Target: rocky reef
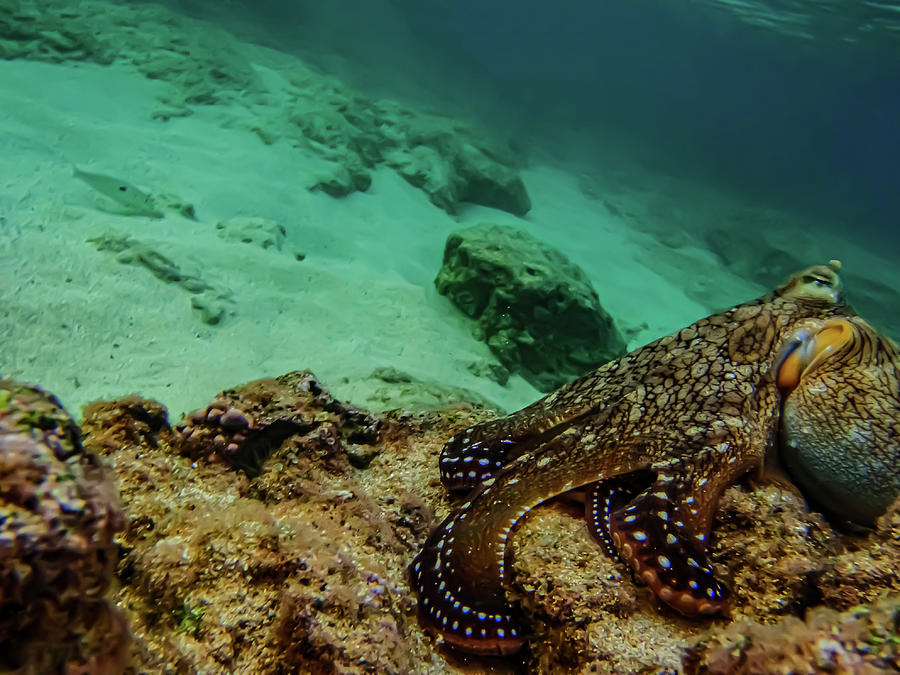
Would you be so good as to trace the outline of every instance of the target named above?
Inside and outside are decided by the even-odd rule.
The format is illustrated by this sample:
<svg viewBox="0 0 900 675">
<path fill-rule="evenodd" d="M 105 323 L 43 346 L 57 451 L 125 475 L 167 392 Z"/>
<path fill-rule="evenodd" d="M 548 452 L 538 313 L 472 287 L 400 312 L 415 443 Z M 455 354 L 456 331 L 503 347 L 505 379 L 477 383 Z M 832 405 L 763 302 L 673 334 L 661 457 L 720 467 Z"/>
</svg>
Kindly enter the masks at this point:
<svg viewBox="0 0 900 675">
<path fill-rule="evenodd" d="M 0 457 L 3 463 L 0 633 L 7 670 L 41 658 L 62 672 L 445 673 L 462 672 L 607 673 L 670 672 L 713 673 L 893 672 L 900 663 L 900 580 L 900 504 L 893 506 L 872 532 L 853 534 L 836 530 L 789 488 L 743 484 L 727 490 L 718 512 L 712 554 L 715 565 L 728 576 L 736 598 L 731 619 L 688 621 L 664 608 L 588 537 L 578 502 L 558 501 L 532 511 L 512 538 L 510 596 L 519 601 L 532 634 L 528 649 L 513 662 L 458 656 L 442 647 L 421 630 L 405 570 L 430 530 L 452 505 L 438 479 L 437 457 L 448 436 L 491 414 L 463 407 L 423 413 L 396 411 L 378 417 L 334 399 L 312 373 L 300 371 L 231 388 L 172 427 L 162 405 L 136 396 L 88 405 L 82 423 L 84 450 L 78 443 L 77 427 L 53 399 L 35 389 L 7 383 L 0 390 Z M 102 475 L 101 458 L 115 476 L 121 501 L 121 517 Z"/>
<path fill-rule="evenodd" d="M 208 408 L 192 413 L 173 430 L 158 403 L 135 399 L 91 405 L 85 412 L 85 443 L 107 456 L 117 474 L 127 519 L 120 570 L 124 583 L 117 600 L 128 609 L 136 639 L 135 662 L 139 670 L 185 672 L 415 672 L 435 658 L 432 645 L 420 634 L 415 614 L 415 598 L 405 582 L 404 568 L 434 518 L 422 494 L 440 492 L 423 484 L 430 458 L 438 449 L 448 422 L 439 416 L 378 418 L 334 400 L 309 372 L 297 372 L 222 392 Z"/>
</svg>

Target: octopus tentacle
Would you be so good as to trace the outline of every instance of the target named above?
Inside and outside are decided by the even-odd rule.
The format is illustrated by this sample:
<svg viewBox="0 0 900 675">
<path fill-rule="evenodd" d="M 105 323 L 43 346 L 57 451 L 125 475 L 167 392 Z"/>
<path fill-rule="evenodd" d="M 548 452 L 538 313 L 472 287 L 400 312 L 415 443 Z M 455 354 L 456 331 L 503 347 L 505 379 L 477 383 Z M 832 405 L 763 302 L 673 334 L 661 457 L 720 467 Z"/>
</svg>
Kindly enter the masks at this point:
<svg viewBox="0 0 900 675">
<path fill-rule="evenodd" d="M 752 461 L 736 451 L 729 441 L 707 446 L 690 455 L 653 467 L 658 470 L 657 480 L 626 507 L 612 514 L 609 523 L 610 536 L 621 558 L 631 565 L 637 579 L 644 581 L 659 598 L 682 614 L 689 616 L 723 613 L 729 609 L 730 590 L 716 578 L 706 553 L 712 521 L 721 492 L 752 465 Z"/>
<path fill-rule="evenodd" d="M 511 530 L 526 513 L 550 497 L 596 481 L 645 468 L 649 461 L 640 462 L 633 448 L 613 449 L 598 461 L 582 454 L 583 461 L 572 457 L 572 448 L 579 443 L 583 430 L 573 428 L 555 438 L 537 453 L 520 457 L 490 480 L 467 501 L 458 507 L 431 535 L 410 567 L 411 582 L 420 592 L 422 616 L 428 626 L 436 630 L 453 646 L 473 653 L 490 654 L 512 653 L 520 648 L 523 640 L 523 629 L 516 612 L 507 601 L 504 588 L 506 543 Z"/>
<path fill-rule="evenodd" d="M 666 480 L 659 480 L 644 491 L 626 507 L 611 514 L 609 527 L 613 542 L 622 559 L 632 566 L 636 578 L 647 584 L 658 597 L 678 611 L 688 616 L 720 613 L 727 609 L 731 593 L 716 577 L 702 544 L 691 530 L 679 504 L 678 485 Z"/>
<path fill-rule="evenodd" d="M 469 491 L 479 486 L 494 475 L 501 468 L 518 457 L 544 444 L 591 412 L 593 402 L 589 403 L 585 392 L 597 389 L 600 375 L 595 372 L 577 379 L 557 391 L 514 413 L 502 418 L 481 423 L 457 433 L 447 442 L 442 450 L 439 462 L 441 481 L 449 491 Z"/>
<path fill-rule="evenodd" d="M 685 531 L 690 533 L 700 546 L 706 547 L 717 507 L 722 492 L 753 467 L 760 463 L 760 457 L 743 452 L 732 440 L 723 440 L 716 443 L 710 443 L 694 455 L 660 470 L 659 478 L 671 485 L 670 491 L 687 526 Z"/>
<path fill-rule="evenodd" d="M 481 423 L 456 434 L 443 447 L 439 462 L 441 481 L 449 491 L 471 491 L 493 476 L 498 470 L 513 460 L 538 446 L 544 444 L 567 427 L 560 424 L 561 420 L 548 414 L 546 408 L 539 401 L 509 416 Z"/>
<path fill-rule="evenodd" d="M 620 557 L 612 538 L 610 531 L 610 524 L 614 512 L 625 506 L 637 495 L 630 482 L 614 479 L 610 479 L 597 482 L 589 486 L 585 500 L 585 518 L 588 529 L 591 535 L 609 557 L 621 561 Z"/>
<path fill-rule="evenodd" d="M 489 479 L 501 468 L 516 456 L 527 450 L 526 444 L 513 438 L 505 436 L 492 436 L 484 430 L 473 427 L 457 434 L 443 447 L 439 462 L 441 482 L 449 490 L 455 492 L 465 492 L 477 487 Z"/>
</svg>

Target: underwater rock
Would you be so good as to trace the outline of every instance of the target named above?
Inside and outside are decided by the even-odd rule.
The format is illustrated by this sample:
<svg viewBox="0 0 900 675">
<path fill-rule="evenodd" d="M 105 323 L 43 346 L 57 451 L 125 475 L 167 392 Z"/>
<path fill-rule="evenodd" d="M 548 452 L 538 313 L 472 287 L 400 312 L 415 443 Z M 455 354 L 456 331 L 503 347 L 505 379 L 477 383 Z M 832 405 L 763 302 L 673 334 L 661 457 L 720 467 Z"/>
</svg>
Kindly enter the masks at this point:
<svg viewBox="0 0 900 675">
<path fill-rule="evenodd" d="M 249 93 L 258 91 L 255 74 L 249 64 L 238 56 L 239 50 L 222 46 L 235 44 L 236 40 L 223 30 L 211 24 L 201 25 L 177 14 L 170 9 L 155 5 L 124 5 L 90 0 L 74 5 L 63 0 L 21 0 L 10 13 L 3 11 L 0 20 L 0 57 L 54 62 L 89 61 L 107 65 L 115 61 L 129 63 L 149 78 L 168 81 L 176 85 L 165 94 L 166 102 L 173 110 L 179 109 L 188 115 L 187 106 L 231 100 L 238 91 Z"/>
<path fill-rule="evenodd" d="M 208 325 L 218 325 L 226 314 L 230 292 L 215 288 L 196 276 L 184 273 L 176 263 L 147 244 L 126 236 L 121 236 L 114 233 L 108 233 L 101 236 L 88 239 L 99 251 L 112 253 L 119 263 L 144 267 L 161 281 L 178 286 L 192 295 L 190 305 L 197 313 L 203 322 Z"/>
<path fill-rule="evenodd" d="M 832 557 L 838 555 L 845 543 L 840 533 L 830 527 L 822 515 L 808 510 L 802 496 L 794 489 L 768 485 L 751 490 L 734 487 L 726 490 L 722 497 L 714 526 L 716 544 L 711 550 L 712 561 L 723 569 L 730 581 L 737 613 L 742 616 L 761 621 L 771 617 L 802 613 L 806 607 L 815 605 L 820 594 L 819 579 Z"/>
<path fill-rule="evenodd" d="M 310 372 L 300 372 L 223 391 L 202 417 L 192 412 L 176 437 L 167 432 L 155 403 L 134 399 L 93 405 L 85 411 L 86 444 L 101 443 L 119 477 L 128 526 L 122 537 L 121 589 L 118 599 L 130 616 L 138 640 L 133 666 L 137 672 L 302 672 L 413 673 L 440 670 L 425 666 L 433 660 L 431 645 L 423 641 L 415 616 L 415 602 L 405 579 L 404 567 L 434 518 L 421 493 L 429 491 L 422 479 L 430 469 L 430 457 L 449 430 L 440 416 L 407 418 L 401 425 L 386 417 L 379 421 L 332 398 Z M 286 424 L 295 432 L 273 442 L 255 477 L 222 460 L 213 431 L 235 434 L 269 429 Z M 109 438 L 120 437 L 122 446 L 109 453 Z M 140 421 L 134 434 L 134 420 L 152 419 L 159 431 Z M 424 441 L 420 430 L 431 429 Z"/>
<path fill-rule="evenodd" d="M 536 632 L 529 648 L 529 672 L 624 673 L 678 671 L 685 645 L 706 627 L 702 624 L 659 615 L 647 591 L 633 583 L 627 569 L 615 560 L 604 555 L 586 533 L 583 518 L 584 505 L 560 500 L 553 507 L 539 509 L 524 522 L 512 540 L 511 560 L 516 581 L 509 595 L 518 602 Z"/>
<path fill-rule="evenodd" d="M 217 235 L 228 241 L 234 241 L 258 246 L 263 249 L 274 249 L 280 251 L 286 238 L 286 231 L 284 226 L 274 221 L 260 217 L 250 217 L 238 216 L 221 221 L 216 224 Z"/>
<path fill-rule="evenodd" d="M 0 671 L 22 673 L 94 673 L 114 675 L 123 671 L 130 634 L 122 614 L 105 597 L 112 581 L 118 555 L 114 536 L 124 525 L 113 490 L 97 458 L 82 448 L 78 427 L 54 397 L 35 387 L 6 380 L 0 381 Z"/>
<path fill-rule="evenodd" d="M 425 192 L 433 203 L 451 214 L 456 214 L 461 203 L 470 202 L 503 210 L 518 216 L 524 216 L 531 209 L 531 202 L 524 184 L 516 171 L 492 158 L 489 151 L 474 146 L 462 139 L 447 140 L 439 133 L 431 133 L 413 143 L 391 149 L 385 153 L 386 163 L 393 168 L 411 184 Z"/>
<path fill-rule="evenodd" d="M 133 395 L 112 401 L 95 401 L 84 406 L 83 417 L 91 422 L 82 428 L 85 443 L 95 452 L 100 455 L 106 455 L 126 445 L 148 445 L 156 448 L 163 437 L 170 443 L 174 441 L 173 431 L 168 422 L 168 411 L 160 402 Z"/>
<path fill-rule="evenodd" d="M 438 292 L 448 296 L 463 313 L 476 321 L 476 336 L 487 343 L 504 367 L 521 375 L 540 391 L 551 391 L 578 375 L 625 354 L 625 342 L 601 305 L 596 292 L 584 272 L 561 253 L 516 228 L 485 223 L 451 234 L 447 241 L 442 266 L 435 281 Z"/>
<path fill-rule="evenodd" d="M 134 672 L 389 673 L 537 672 L 684 672 L 779 672 L 763 665 L 752 671 L 703 670 L 730 654 L 754 652 L 762 637 L 736 644 L 729 635 L 747 633 L 728 619 L 692 621 L 660 608 L 659 600 L 584 534 L 583 505 L 559 500 L 533 510 L 521 523 L 512 542 L 509 591 L 533 628 L 528 650 L 516 660 L 458 659 L 422 632 L 405 570 L 430 531 L 452 506 L 439 480 L 438 456 L 444 443 L 456 432 L 488 418 L 489 412 L 460 408 L 416 414 L 401 411 L 375 416 L 335 400 L 310 372 L 302 371 L 225 390 L 210 406 L 189 415 L 174 434 L 159 403 L 134 397 L 93 404 L 84 410 L 85 447 L 105 456 L 118 476 L 127 527 L 121 537 L 118 601 L 135 633 Z M 734 618 L 764 624 L 785 620 L 790 632 L 800 616 L 835 616 L 814 608 L 842 611 L 861 603 L 899 602 L 900 502 L 880 520 L 877 531 L 860 536 L 835 531 L 795 493 L 772 486 L 753 488 L 743 485 L 727 489 L 717 513 L 711 557 L 734 581 Z M 253 472 L 227 452 L 231 442 L 255 433 L 270 434 Z M 871 653 L 887 658 L 891 624 L 875 605 L 846 613 L 871 612 Z M 821 654 L 804 648 L 793 656 L 796 672 L 816 672 Z M 842 643 L 845 650 L 865 656 L 859 643 Z"/>
<path fill-rule="evenodd" d="M 898 499 L 877 522 L 875 529 L 862 540 L 857 539 L 854 546 L 827 560 L 823 573 L 817 579 L 817 589 L 821 594 L 826 605 L 841 610 L 875 602 L 890 591 L 891 597 L 900 596 L 900 576 L 896 573 L 900 566 L 900 499 Z M 900 632 L 900 624 L 894 630 Z"/>
<path fill-rule="evenodd" d="M 49 19 L 45 16 L 41 3 L 15 0 L 4 0 L 0 5 L 0 59 L 26 58 L 32 60 L 58 63 L 72 60 L 89 61 L 107 65 L 113 61 L 114 56 L 97 37 L 77 24 L 67 25 L 57 13 Z"/>
<path fill-rule="evenodd" d="M 517 171 L 495 159 L 488 149 L 478 147 L 462 140 L 455 156 L 455 165 L 462 182 L 460 193 L 460 201 L 479 204 L 506 211 L 517 216 L 525 216 L 531 208 L 531 202 L 524 184 Z"/>
<path fill-rule="evenodd" d="M 462 203 L 469 202 L 504 210 L 519 216 L 525 215 L 531 208 L 530 199 L 510 153 L 504 153 L 493 144 L 480 139 L 453 119 L 414 112 L 384 101 L 370 102 L 356 95 L 331 91 L 311 102 L 312 92 L 306 92 L 292 108 L 289 119 L 302 133 L 309 147 L 327 160 L 326 166 L 314 174 L 312 188 L 321 190 L 334 197 L 343 197 L 355 191 L 365 191 L 371 184 L 371 168 L 383 162 L 393 169 L 412 185 L 426 193 L 433 204 L 454 215 Z"/>
<path fill-rule="evenodd" d="M 346 468 L 345 443 L 370 444 L 377 439 L 379 422 L 367 412 L 338 401 L 320 385 L 310 371 L 297 371 L 279 377 L 262 379 L 220 393 L 212 404 L 204 409 L 192 412 L 177 426 L 182 452 L 194 458 L 204 458 L 208 461 L 222 460 L 253 475 L 257 475 L 273 450 L 281 445 L 288 437 L 297 436 L 309 441 L 317 453 L 324 452 L 335 466 Z"/>
<path fill-rule="evenodd" d="M 485 361 L 478 361 L 467 364 L 467 369 L 473 374 L 479 377 L 484 377 L 490 379 L 504 387 L 508 382 L 510 374 L 509 370 L 500 364 L 495 362 Z"/>
<path fill-rule="evenodd" d="M 900 600 L 893 598 L 868 606 L 860 606 L 842 613 L 822 607 L 812 609 L 802 618 L 788 616 L 771 625 L 743 621 L 734 623 L 721 633 L 703 640 L 691 650 L 685 664 L 685 675 L 749 675 L 773 673 L 868 673 L 896 672 L 900 666 L 900 655 L 897 647 Z"/>
<path fill-rule="evenodd" d="M 532 206 L 512 152 L 500 142 L 484 139 L 452 118 L 429 114 L 386 100 L 372 100 L 332 77 L 321 75 L 293 56 L 284 66 L 289 81 L 273 89 L 250 62 L 255 61 L 248 46 L 216 24 L 188 18 L 162 5 L 108 3 L 101 0 L 87 0 L 76 5 L 64 0 L 22 0 L 0 15 L 0 58 L 59 62 L 80 61 L 129 64 L 150 79 L 163 81 L 169 85 L 158 94 L 161 106 L 149 114 L 152 119 L 164 120 L 191 115 L 194 107 L 233 103 L 240 109 L 222 109 L 223 125 L 245 127 L 268 145 L 282 139 L 323 159 L 323 167 L 313 173 L 307 186 L 337 198 L 370 188 L 373 167 L 386 163 L 448 213 L 455 213 L 465 201 L 524 215 Z"/>
<path fill-rule="evenodd" d="M 371 186 L 371 174 L 356 161 L 354 155 L 343 158 L 344 162 L 327 162 L 321 168 L 314 172 L 313 182 L 309 189 L 314 190 L 318 189 L 335 198 L 343 197 L 358 191 L 365 191 Z"/>
</svg>

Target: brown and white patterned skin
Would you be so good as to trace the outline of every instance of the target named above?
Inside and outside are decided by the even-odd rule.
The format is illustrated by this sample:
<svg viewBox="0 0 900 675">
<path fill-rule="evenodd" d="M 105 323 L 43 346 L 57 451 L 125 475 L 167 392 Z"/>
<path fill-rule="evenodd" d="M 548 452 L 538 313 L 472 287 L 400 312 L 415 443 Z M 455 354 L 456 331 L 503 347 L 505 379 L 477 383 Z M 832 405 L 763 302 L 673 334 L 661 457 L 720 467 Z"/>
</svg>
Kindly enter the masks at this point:
<svg viewBox="0 0 900 675">
<path fill-rule="evenodd" d="M 821 322 L 820 326 L 801 331 L 779 374 L 779 383 L 788 393 L 783 408 L 780 433 L 781 461 L 792 477 L 815 502 L 840 519 L 870 527 L 900 494 L 900 351 L 894 343 L 858 316 Z"/>
<path fill-rule="evenodd" d="M 843 302 L 837 261 L 800 272 L 771 294 L 706 318 L 601 367 L 518 412 L 462 431 L 447 443 L 440 460 L 441 479 L 450 490 L 471 490 L 471 494 L 434 530 L 410 567 L 410 580 L 418 593 L 421 620 L 451 646 L 471 653 L 506 654 L 519 650 L 525 642 L 524 625 L 504 593 L 506 542 L 513 527 L 531 508 L 556 495 L 588 485 L 587 520 L 596 538 L 618 554 L 660 599 L 685 615 L 711 615 L 727 610 L 730 592 L 716 578 L 706 552 L 713 515 L 722 491 L 748 470 L 760 466 L 776 439 L 782 396 L 774 375 L 789 343 L 797 344 L 824 319 L 852 314 Z"/>
</svg>

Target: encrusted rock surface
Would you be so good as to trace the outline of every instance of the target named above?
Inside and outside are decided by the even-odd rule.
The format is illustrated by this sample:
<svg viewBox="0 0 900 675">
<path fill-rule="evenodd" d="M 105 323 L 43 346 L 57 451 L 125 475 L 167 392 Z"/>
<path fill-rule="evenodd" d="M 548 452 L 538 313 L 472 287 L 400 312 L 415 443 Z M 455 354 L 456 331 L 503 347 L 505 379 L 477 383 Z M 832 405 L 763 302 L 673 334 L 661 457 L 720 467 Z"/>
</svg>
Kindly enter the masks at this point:
<svg viewBox="0 0 900 675">
<path fill-rule="evenodd" d="M 768 625 L 743 621 L 735 622 L 718 635 L 704 640 L 692 649 L 686 660 L 684 673 L 691 675 L 753 675 L 759 673 L 794 673 L 799 674 L 838 673 L 859 674 L 896 672 L 900 667 L 900 600 L 894 597 L 868 606 L 860 606 L 844 612 L 822 607 L 813 608 L 803 620 L 790 616 Z"/>
<path fill-rule="evenodd" d="M 847 534 L 834 529 L 793 491 L 773 486 L 738 485 L 726 491 L 713 530 L 713 561 L 735 590 L 733 617 L 692 622 L 660 606 L 651 592 L 633 582 L 625 566 L 607 558 L 587 534 L 578 501 L 568 497 L 532 511 L 512 536 L 508 593 L 520 603 L 530 631 L 529 647 L 515 659 L 488 660 L 451 654 L 421 630 L 405 570 L 429 531 L 453 506 L 438 480 L 437 457 L 447 437 L 488 414 L 463 408 L 416 414 L 399 411 L 376 417 L 334 399 L 310 372 L 300 371 L 231 388 L 172 428 L 162 405 L 134 396 L 87 406 L 83 423 L 85 448 L 108 461 L 117 478 L 126 525 L 119 538 L 116 600 L 133 634 L 127 673 L 514 673 L 672 673 L 892 672 L 898 666 L 900 613 L 900 503 L 893 506 L 871 534 Z M 3 462 L 14 456 L 8 437 L 45 447 L 65 447 L 76 430 L 51 402 L 36 435 L 0 434 Z M 91 638 L 70 644 L 69 662 L 108 667 L 64 672 L 122 672 L 117 650 L 105 662 L 90 661 Z M 93 632 L 110 630 L 121 649 L 122 622 L 91 624 Z M 51 477 L 60 458 L 53 452 L 38 463 Z M 1 614 L 4 645 L 12 642 L 10 616 Z M 64 624 L 75 635 L 86 635 L 76 618 Z M 108 549 L 111 528 L 98 535 Z M 57 521 L 35 521 L 45 529 Z M 62 482 L 70 490 L 83 483 Z"/>
<path fill-rule="evenodd" d="M 438 292 L 448 296 L 463 313 L 476 321 L 476 337 L 485 341 L 504 367 L 520 374 L 539 390 L 552 391 L 576 376 L 625 354 L 625 342 L 601 304 L 598 296 L 584 272 L 564 255 L 524 232 L 512 227 L 485 223 L 451 234 L 446 243 L 442 266 L 435 281 Z"/>
<path fill-rule="evenodd" d="M 112 674 L 121 672 L 127 651 L 128 631 L 123 615 L 107 599 L 117 559 L 117 547 L 112 536 L 123 525 L 115 494 L 100 463 L 82 448 L 78 428 L 56 399 L 35 387 L 0 379 L 0 672 L 29 674 L 58 673 L 85 673 Z"/>
<path fill-rule="evenodd" d="M 435 477 L 431 486 L 421 482 L 452 421 L 436 417 L 375 420 L 366 413 L 335 401 L 307 371 L 251 383 L 220 393 L 212 405 L 187 417 L 177 430 L 160 425 L 151 441 L 143 435 L 151 426 L 133 399 L 92 406 L 84 421 L 87 444 L 106 454 L 116 470 L 127 517 L 120 571 L 124 583 L 117 599 L 128 611 L 136 638 L 135 669 L 146 672 L 389 673 L 426 672 L 428 663 L 441 663 L 417 625 L 414 597 L 405 580 L 405 567 L 434 519 L 424 495 L 436 500 L 441 493 Z M 144 402 L 144 408 L 158 411 L 158 403 Z"/>
</svg>

